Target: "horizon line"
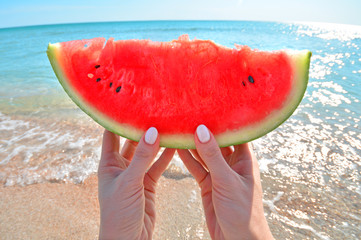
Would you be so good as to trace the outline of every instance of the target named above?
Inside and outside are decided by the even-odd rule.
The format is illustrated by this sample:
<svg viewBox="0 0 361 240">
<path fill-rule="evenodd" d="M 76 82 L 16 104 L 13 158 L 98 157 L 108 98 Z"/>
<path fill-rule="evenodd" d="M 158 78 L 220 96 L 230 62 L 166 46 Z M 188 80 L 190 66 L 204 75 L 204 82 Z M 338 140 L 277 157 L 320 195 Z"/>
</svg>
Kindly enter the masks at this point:
<svg viewBox="0 0 361 240">
<path fill-rule="evenodd" d="M 243 20 L 237 19 L 239 20 L 225 19 L 150 19 L 148 20 L 125 20 L 103 21 L 74 22 L 54 23 L 39 24 L 29 25 L 23 25 L 4 27 L 0 27 L 0 30 L 5 29 L 36 27 L 49 26 L 80 24 L 90 24 L 115 23 L 119 23 L 142 22 L 208 22 L 212 21 L 217 22 L 256 22 L 273 23 L 296 24 L 321 24 L 340 25 L 344 26 L 344 25 L 357 27 L 361 27 L 361 25 L 344 23 L 327 22 L 311 21 L 290 21 L 256 20 Z"/>
</svg>

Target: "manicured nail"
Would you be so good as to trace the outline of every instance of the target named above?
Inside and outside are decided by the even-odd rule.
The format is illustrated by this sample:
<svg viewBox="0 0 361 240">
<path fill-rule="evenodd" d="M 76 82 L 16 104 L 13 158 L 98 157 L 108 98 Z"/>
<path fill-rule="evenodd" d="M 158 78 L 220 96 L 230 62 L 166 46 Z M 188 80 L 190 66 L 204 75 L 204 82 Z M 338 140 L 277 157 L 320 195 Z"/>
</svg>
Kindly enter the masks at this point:
<svg viewBox="0 0 361 240">
<path fill-rule="evenodd" d="M 158 133 L 157 129 L 153 127 L 152 127 L 148 129 L 145 135 L 145 142 L 151 145 L 154 144 L 157 139 Z"/>
<path fill-rule="evenodd" d="M 199 140 L 201 143 L 205 143 L 209 141 L 210 139 L 210 134 L 208 128 L 204 125 L 199 125 L 197 128 L 196 132 Z"/>
</svg>

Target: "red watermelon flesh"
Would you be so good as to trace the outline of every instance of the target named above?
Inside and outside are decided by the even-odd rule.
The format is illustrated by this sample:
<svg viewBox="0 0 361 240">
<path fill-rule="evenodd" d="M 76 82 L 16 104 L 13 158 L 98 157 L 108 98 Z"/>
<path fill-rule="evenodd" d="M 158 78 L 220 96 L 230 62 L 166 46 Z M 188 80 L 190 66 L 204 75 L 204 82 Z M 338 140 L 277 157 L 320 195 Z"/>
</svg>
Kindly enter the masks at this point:
<svg viewBox="0 0 361 240">
<path fill-rule="evenodd" d="M 311 53 L 307 51 L 279 51 L 269 52 L 253 50 L 246 46 L 237 46 L 233 49 L 220 46 L 209 40 L 189 40 L 187 36 L 182 36 L 177 40 L 166 42 L 155 42 L 148 40 L 118 40 L 99 38 L 88 40 L 79 40 L 48 45 L 48 55 L 54 70 L 65 90 L 77 105 L 107 129 L 130 139 L 139 140 L 144 131 L 153 126 L 159 130 L 162 146 L 180 148 L 194 148 L 193 135 L 198 125 L 205 124 L 215 135 L 220 147 L 249 141 L 265 134 L 277 127 L 291 115 L 301 100 L 307 86 L 309 65 Z"/>
</svg>

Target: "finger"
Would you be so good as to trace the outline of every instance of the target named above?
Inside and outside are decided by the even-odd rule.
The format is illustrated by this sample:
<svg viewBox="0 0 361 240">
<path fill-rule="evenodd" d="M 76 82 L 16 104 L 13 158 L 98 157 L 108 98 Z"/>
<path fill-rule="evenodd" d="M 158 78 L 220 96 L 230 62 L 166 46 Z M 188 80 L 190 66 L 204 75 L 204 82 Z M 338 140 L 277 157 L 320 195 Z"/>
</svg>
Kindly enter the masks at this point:
<svg viewBox="0 0 361 240">
<path fill-rule="evenodd" d="M 223 157 L 230 166 L 231 166 L 231 163 L 230 162 L 233 151 L 234 150 L 230 147 L 223 147 L 222 149 L 221 147 L 221 152 Z"/>
<path fill-rule="evenodd" d="M 251 142 L 247 144 L 248 146 L 249 151 L 251 156 L 252 162 L 253 174 L 256 178 L 260 179 L 260 175 L 259 164 L 257 160 L 256 156 L 253 150 L 253 146 Z"/>
<path fill-rule="evenodd" d="M 195 159 L 207 170 L 209 169 L 207 168 L 206 165 L 198 153 L 196 149 L 190 149 L 190 151 Z"/>
<path fill-rule="evenodd" d="M 119 146 L 120 148 L 119 140 L 119 136 L 105 129 L 103 135 L 102 153 L 119 152 Z"/>
<path fill-rule="evenodd" d="M 221 177 L 226 175 L 232 171 L 232 170 L 223 157 L 220 149 L 212 133 L 208 129 L 205 125 L 199 125 L 196 131 L 196 135 L 195 140 L 197 150 L 199 154 L 203 160 L 209 170 L 212 177 Z"/>
<path fill-rule="evenodd" d="M 119 151 L 119 136 L 107 130 L 105 130 L 103 134 L 102 150 L 100 163 L 99 164 L 99 168 L 107 166 L 118 166 L 119 164 L 117 161 L 116 157 L 109 157 L 109 155 L 114 155 L 114 153 L 118 153 Z"/>
<path fill-rule="evenodd" d="M 251 153 L 248 146 L 248 143 L 244 143 L 246 144 L 235 145 L 234 148 L 234 153 L 231 158 L 230 160 L 230 164 L 231 166 L 236 163 L 242 160 L 246 160 L 251 158 Z"/>
<path fill-rule="evenodd" d="M 235 146 L 235 151 L 231 158 L 231 165 L 235 166 L 234 170 L 239 174 L 242 176 L 252 176 L 253 174 L 253 160 L 255 160 L 256 161 L 251 152 L 249 148 L 249 146 L 246 142 L 246 144 L 242 144 L 238 145 Z"/>
<path fill-rule="evenodd" d="M 222 147 L 224 148 L 220 148 L 221 152 L 223 157 L 226 158 L 230 156 L 233 152 L 233 149 L 230 147 Z"/>
<path fill-rule="evenodd" d="M 250 156 L 251 152 L 249 146 L 249 144 L 247 143 L 243 143 L 245 144 L 241 144 L 234 146 L 235 150 L 235 151 L 240 152 L 238 153 L 246 156 L 248 156 L 246 157 Z"/>
<path fill-rule="evenodd" d="M 144 177 L 145 173 L 151 164 L 159 150 L 159 138 L 157 129 L 151 126 L 143 136 L 139 142 L 134 154 L 133 158 L 128 167 L 127 172 L 132 179 L 142 182 Z"/>
<path fill-rule="evenodd" d="M 179 156 L 185 165 L 188 170 L 199 184 L 204 180 L 208 173 L 204 168 L 192 155 L 188 150 L 182 149 L 178 149 L 177 151 L 179 155 Z"/>
<path fill-rule="evenodd" d="M 151 167 L 148 171 L 147 173 L 150 178 L 156 183 L 162 174 L 166 169 L 172 159 L 175 152 L 175 149 L 165 149 L 162 154 L 159 158 Z"/>
<path fill-rule="evenodd" d="M 135 150 L 138 144 L 137 142 L 130 140 L 127 139 L 124 144 L 121 151 L 120 155 L 126 159 L 130 161 L 133 157 L 135 152 Z"/>
</svg>

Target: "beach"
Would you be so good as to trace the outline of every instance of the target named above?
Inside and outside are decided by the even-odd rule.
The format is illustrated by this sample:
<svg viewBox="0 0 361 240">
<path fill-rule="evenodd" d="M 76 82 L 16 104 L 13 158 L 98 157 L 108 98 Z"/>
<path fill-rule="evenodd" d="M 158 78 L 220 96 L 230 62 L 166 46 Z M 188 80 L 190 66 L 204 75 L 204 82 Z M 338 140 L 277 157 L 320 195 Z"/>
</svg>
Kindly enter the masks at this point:
<svg viewBox="0 0 361 240">
<path fill-rule="evenodd" d="M 99 208 L 97 196 L 97 178 L 96 173 L 99 160 L 103 128 L 79 111 L 77 117 L 69 119 L 60 117 L 54 122 L 54 118 L 45 118 L 41 116 L 1 116 L 1 126 L 6 126 L 6 130 L 2 130 L 2 141 L 12 143 L 4 146 L 9 150 L 0 154 L 9 163 L 1 165 L 2 183 L 0 190 L 0 239 L 97 239 L 99 228 Z M 350 191 L 351 186 L 337 180 L 330 172 L 327 184 L 310 173 L 298 178 L 292 167 L 285 170 L 274 164 L 272 149 L 278 148 L 278 155 L 286 154 L 289 159 L 298 157 L 297 146 L 306 136 L 298 140 L 294 135 L 288 136 L 296 141 L 280 144 L 280 137 L 287 138 L 287 129 L 276 131 L 251 143 L 259 161 L 263 189 L 265 214 L 275 239 L 342 239 L 344 235 L 340 228 L 346 230 L 349 235 L 358 238 L 360 233 L 358 228 L 361 224 L 360 211 L 361 206 L 358 193 Z M 210 239 L 207 229 L 198 186 L 194 179 L 188 172 L 176 154 L 159 181 L 156 198 L 157 220 L 153 239 Z M 332 153 L 324 152 L 331 159 L 340 157 Z M 297 153 L 292 153 L 286 149 L 293 149 Z M 19 146 L 24 146 L 20 151 L 16 150 Z M 345 180 L 351 176 L 344 175 Z M 312 166 L 317 166 L 315 160 Z M 16 125 L 15 130 L 10 127 Z"/>
<path fill-rule="evenodd" d="M 15 187 L 6 187 L 2 186 L 0 189 L 0 229 L 1 239 L 97 239 L 99 228 L 99 207 L 97 199 L 97 186 L 96 177 L 91 177 L 83 184 L 77 185 L 73 184 L 49 183 L 36 184 L 25 187 L 13 186 Z"/>
<path fill-rule="evenodd" d="M 65 93 L 54 74 L 46 55 L 47 43 L 98 37 L 121 39 L 150 39 L 156 41 L 169 41 L 183 34 L 189 34 L 190 38 L 210 39 L 229 48 L 241 43 L 260 50 L 294 49 L 309 49 L 312 53 L 308 86 L 304 98 L 292 116 L 277 129 L 251 142 L 259 163 L 263 189 L 265 214 L 275 239 L 361 239 L 361 77 L 361 26 L 307 23 L 287 23 L 240 21 L 137 21 L 82 24 L 66 24 L 0 29 L 0 59 L 7 64 L 0 64 L 0 184 L 0 239 L 97 239 L 99 228 L 99 209 L 97 197 L 97 172 L 100 156 L 103 128 L 78 108 Z M 205 222 L 198 186 L 176 154 L 159 182 L 156 199 L 157 217 L 154 239 L 210 239 Z"/>
<path fill-rule="evenodd" d="M 15 147 L 26 142 L 28 147 L 23 149 L 22 154 L 14 155 L 6 166 L 2 166 L 3 183 L 0 189 L 0 239 L 97 239 L 99 228 L 99 208 L 97 196 L 97 178 L 96 173 L 103 129 L 89 118 L 84 116 L 79 119 L 58 119 L 55 124 L 51 118 L 20 116 L 3 119 L 2 124 L 7 124 L 7 131 L 3 130 L 3 139 L 13 143 Z M 276 146 L 280 144 L 276 142 L 281 133 L 276 132 L 252 143 L 253 147 L 259 159 L 264 196 L 265 213 L 275 239 L 333 239 L 328 236 L 339 239 L 344 236 L 342 232 L 333 230 L 342 227 L 356 238 L 360 235 L 357 227 L 361 225 L 359 194 L 350 192 L 341 182 L 322 184 L 312 176 L 295 179 L 295 175 L 279 174 L 263 147 L 272 142 Z M 157 220 L 153 239 L 210 239 L 207 229 L 198 187 L 194 179 L 185 169 L 176 154 L 168 168 L 159 181 L 156 198 Z M 19 127 L 14 135 L 9 134 L 11 123 L 15 121 Z M 284 146 L 295 149 L 299 141 L 295 141 L 292 146 Z M 62 140 L 65 134 L 66 141 Z M 337 192 L 333 191 L 337 187 Z"/>
<path fill-rule="evenodd" d="M 99 228 L 99 208 L 97 196 L 97 179 L 96 175 L 91 175 L 83 184 L 63 183 L 45 183 L 30 185 L 26 187 L 0 187 L 0 231 L 1 239 L 97 239 Z M 157 209 L 157 220 L 153 239 L 210 239 L 206 228 L 204 216 L 201 207 L 199 191 L 194 179 L 188 176 L 178 180 L 168 178 L 163 176 L 159 181 L 157 191 L 156 205 Z"/>
<path fill-rule="evenodd" d="M 51 118 L 20 116 L 2 119 L 2 124 L 7 126 L 6 130 L 2 131 L 3 141 L 13 142 L 14 146 L 27 144 L 28 148 L 24 148 L 21 154 L 15 154 L 9 158 L 10 164 L 2 167 L 3 176 L 7 174 L 7 179 L 3 178 L 0 190 L 0 233 L 1 239 L 97 239 L 99 228 L 99 208 L 97 194 L 97 178 L 96 173 L 101 143 L 103 128 L 96 124 L 90 119 L 79 113 L 83 117 L 72 119 L 58 119 L 55 124 Z M 156 202 L 157 208 L 157 221 L 153 239 L 210 239 L 206 227 L 198 186 L 190 174 L 180 169 L 179 160 L 174 160 L 159 181 L 158 185 Z M 14 147 L 9 146 L 9 152 L 2 152 L 3 160 L 8 159 L 6 153 L 14 151 Z M 16 133 L 12 132 L 11 123 L 16 123 Z M 64 132 L 66 137 L 64 142 Z"/>
<path fill-rule="evenodd" d="M 97 196 L 97 177 L 94 173 L 81 184 L 67 183 L 42 183 L 25 186 L 0 187 L 0 231 L 1 239 L 97 239 L 99 228 L 99 208 Z M 330 206 L 342 205 L 344 209 L 340 209 L 333 215 L 329 215 L 329 208 L 322 203 L 325 199 L 316 198 L 321 194 L 315 194 L 308 190 L 296 194 L 292 191 L 286 191 L 284 187 L 273 193 L 268 190 L 271 186 L 264 184 L 268 180 L 263 178 L 263 187 L 268 193 L 264 200 L 265 211 L 274 239 L 342 239 L 343 234 L 335 232 L 330 226 L 336 226 L 340 223 L 347 227 L 346 220 L 351 218 L 355 227 L 361 224 L 358 207 L 360 203 L 357 196 L 348 196 L 351 205 L 345 204 L 341 201 L 332 199 Z M 173 177 L 169 170 L 160 178 L 157 189 L 156 202 L 157 219 L 153 239 L 157 240 L 196 239 L 210 239 L 205 221 L 198 187 L 194 179 L 188 175 Z M 313 201 L 305 201 L 302 195 L 308 195 Z M 293 214 L 304 221 L 291 220 Z M 318 224 L 322 218 L 329 224 Z M 355 228 L 354 236 L 358 237 L 359 231 Z M 328 238 L 326 234 L 332 234 L 333 238 Z M 357 206 L 352 211 L 352 205 Z M 344 215 L 344 211 L 349 215 Z"/>
</svg>

